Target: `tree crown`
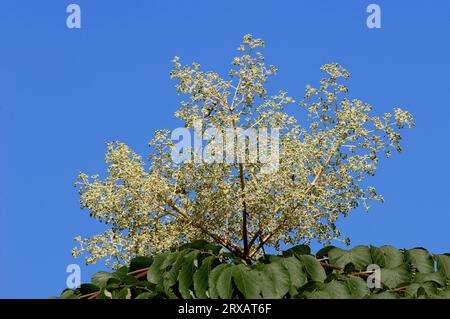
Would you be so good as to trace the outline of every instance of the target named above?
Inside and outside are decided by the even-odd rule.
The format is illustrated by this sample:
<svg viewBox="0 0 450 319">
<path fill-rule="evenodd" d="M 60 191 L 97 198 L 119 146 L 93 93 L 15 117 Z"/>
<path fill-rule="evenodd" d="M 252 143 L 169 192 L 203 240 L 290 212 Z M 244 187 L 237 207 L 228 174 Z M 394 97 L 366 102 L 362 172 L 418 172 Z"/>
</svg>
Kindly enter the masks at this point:
<svg viewBox="0 0 450 319">
<path fill-rule="evenodd" d="M 195 160 L 174 161 L 173 155 L 181 152 L 168 130 L 158 130 L 150 143 L 152 150 L 147 163 L 124 143 L 109 143 L 107 150 L 108 176 L 104 179 L 82 173 L 78 179 L 81 207 L 89 210 L 92 217 L 111 227 L 104 233 L 85 239 L 77 236 L 80 246 L 72 250 L 75 256 L 87 252 L 86 263 L 92 263 L 104 258 L 115 267 L 127 262 L 134 256 L 158 252 L 192 240 L 211 239 L 248 261 L 260 254 L 265 245 L 279 249 L 281 243 L 289 245 L 316 239 L 323 242 L 342 238 L 335 222 L 340 215 L 344 216 L 362 203 L 367 209 L 369 200 L 384 200 L 372 186 L 364 187 L 362 181 L 366 176 L 375 174 L 380 154 L 391 155 L 391 150 L 401 151 L 399 129 L 415 125 L 411 113 L 398 108 L 381 116 L 372 116 L 372 106 L 357 99 L 348 99 L 348 88 L 343 84 L 350 74 L 338 64 L 325 64 L 320 69 L 326 74 L 317 87 L 307 86 L 304 98 L 298 103 L 284 91 L 272 95 L 266 90 L 268 78 L 276 74 L 276 67 L 266 66 L 260 50 L 265 45 L 262 40 L 246 35 L 238 49 L 240 53 L 234 59 L 227 79 L 212 71 L 203 71 L 197 63 L 183 66 L 177 56 L 173 61 L 173 69 L 170 74 L 177 82 L 176 89 L 185 97 L 175 115 L 183 122 L 185 128 L 207 136 L 205 153 L 217 161 Z M 260 155 L 265 145 L 267 154 L 276 155 L 276 168 L 267 172 L 267 163 L 259 159 L 250 161 L 246 142 L 253 138 L 256 144 L 255 150 Z M 289 108 L 303 108 L 308 115 L 301 123 L 288 113 Z M 278 132 L 269 139 L 260 134 L 269 130 Z M 196 153 L 195 148 L 183 147 L 184 155 Z M 256 130 L 258 135 L 251 137 L 241 133 Z M 225 161 L 225 150 L 233 155 L 231 161 Z M 226 129 L 231 129 L 232 136 L 224 134 Z M 231 142 L 223 148 L 224 140 Z"/>
</svg>

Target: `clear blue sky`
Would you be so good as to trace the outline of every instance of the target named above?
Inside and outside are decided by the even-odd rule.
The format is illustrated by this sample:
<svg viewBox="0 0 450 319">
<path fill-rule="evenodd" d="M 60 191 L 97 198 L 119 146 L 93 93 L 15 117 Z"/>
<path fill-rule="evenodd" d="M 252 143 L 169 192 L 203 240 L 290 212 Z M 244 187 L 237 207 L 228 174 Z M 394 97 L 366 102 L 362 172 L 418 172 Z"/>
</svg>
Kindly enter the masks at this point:
<svg viewBox="0 0 450 319">
<path fill-rule="evenodd" d="M 71 1 L 1 0 L 0 8 L 0 297 L 43 298 L 58 294 L 65 286 L 67 265 L 74 262 L 70 254 L 76 235 L 90 236 L 103 229 L 79 207 L 77 190 L 72 186 L 79 171 L 95 173 L 104 171 L 105 140 L 123 140 L 142 155 L 148 155 L 147 144 L 156 129 L 178 127 L 173 115 L 179 98 L 168 75 L 172 57 L 179 54 L 185 62 L 197 61 L 209 69 L 226 71 L 243 34 L 251 33 L 267 42 L 265 53 L 268 63 L 277 65 L 280 71 L 272 84 L 275 89 L 286 89 L 295 97 L 302 97 L 306 83 L 317 83 L 320 76 L 319 67 L 328 62 L 339 62 L 351 72 L 350 94 L 372 104 L 381 113 L 400 105 L 414 114 L 417 126 L 404 134 L 404 152 L 382 163 L 377 175 L 371 181 L 385 197 L 387 203 L 375 206 L 368 214 L 359 209 L 340 223 L 343 234 L 352 237 L 352 244 L 392 244 L 400 248 L 423 246 L 436 253 L 449 252 L 450 206 L 449 202 L 450 72 L 450 1 L 436 1 L 351 1 L 145 1 L 141 0 L 101 1 L 74 0 L 82 9 L 82 30 L 69 30 L 66 26 L 66 7 Z M 372 2 L 379 4 L 382 10 L 382 29 L 366 28 L 366 6 Z M 82 266 L 82 281 L 87 281 L 102 266 Z"/>
</svg>

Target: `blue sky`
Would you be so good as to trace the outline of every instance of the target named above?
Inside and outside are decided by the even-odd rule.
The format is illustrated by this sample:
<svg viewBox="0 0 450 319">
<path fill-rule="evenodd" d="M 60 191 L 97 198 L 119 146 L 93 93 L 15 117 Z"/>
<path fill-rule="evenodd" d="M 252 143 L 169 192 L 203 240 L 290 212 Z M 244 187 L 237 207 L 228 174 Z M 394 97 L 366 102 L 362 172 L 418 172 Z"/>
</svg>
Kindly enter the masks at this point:
<svg viewBox="0 0 450 319">
<path fill-rule="evenodd" d="M 400 105 L 414 114 L 417 126 L 404 133 L 404 153 L 382 162 L 377 174 L 371 181 L 385 197 L 386 203 L 376 206 L 367 214 L 360 208 L 340 222 L 343 235 L 351 236 L 352 244 L 394 245 L 400 248 L 423 246 L 435 253 L 450 252 L 449 229 L 450 223 L 449 182 L 450 92 L 449 84 L 450 62 L 450 2 L 441 0 L 428 7 L 425 1 L 267 1 L 123 1 L 71 1 L 80 5 L 82 12 L 82 29 L 76 30 L 65 27 L 69 1 L 2 0 L 0 8 L 0 298 L 43 298 L 58 294 L 65 286 L 67 265 L 75 262 L 70 254 L 76 235 L 90 236 L 103 230 L 79 208 L 77 192 L 73 184 L 80 170 L 90 174 L 104 171 L 105 141 L 122 140 L 143 156 L 148 154 L 147 144 L 155 130 L 180 126 L 173 115 L 179 101 L 173 83 L 169 78 L 170 60 L 177 54 L 185 62 L 198 61 L 205 67 L 225 73 L 243 35 L 249 32 L 266 40 L 266 60 L 280 69 L 270 87 L 287 90 L 293 97 L 302 97 L 306 83 L 316 84 L 321 75 L 319 68 L 323 63 L 338 62 L 351 71 L 350 94 L 374 105 L 376 111 L 382 113 Z M 373 2 L 381 6 L 382 29 L 368 29 L 366 7 Z M 82 267 L 82 281 L 88 281 L 92 273 L 101 269 L 101 265 Z"/>
</svg>

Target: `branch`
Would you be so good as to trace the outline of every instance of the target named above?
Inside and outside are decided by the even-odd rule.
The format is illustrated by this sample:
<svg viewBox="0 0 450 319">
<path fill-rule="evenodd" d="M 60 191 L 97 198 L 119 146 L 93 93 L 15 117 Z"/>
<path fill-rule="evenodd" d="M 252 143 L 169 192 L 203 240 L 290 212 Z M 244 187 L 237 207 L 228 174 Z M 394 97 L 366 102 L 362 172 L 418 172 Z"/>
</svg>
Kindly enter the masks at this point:
<svg viewBox="0 0 450 319">
<path fill-rule="evenodd" d="M 242 163 L 239 163 L 239 169 L 240 185 L 242 193 L 241 198 L 242 198 L 243 210 L 242 232 L 243 246 L 243 259 L 247 259 L 248 254 L 249 250 L 248 240 L 247 225 L 247 213 L 248 215 L 247 207 L 245 199 L 245 192 L 244 194 L 245 187 L 244 168 Z M 231 115 L 233 114 L 235 107 L 235 100 L 237 96 L 238 90 L 240 89 L 242 78 L 240 78 L 234 93 L 234 95 L 229 108 Z M 232 118 L 233 129 L 236 131 L 236 121 Z M 235 139 L 236 146 L 237 144 L 237 136 Z"/>
<path fill-rule="evenodd" d="M 241 189 L 242 193 L 241 197 L 243 202 L 243 223 L 242 227 L 243 227 L 242 231 L 243 243 L 244 244 L 243 253 L 244 259 L 247 259 L 247 257 L 249 249 L 248 241 L 247 228 L 247 207 L 245 199 L 245 192 L 244 194 L 245 186 L 243 167 L 243 163 L 239 163 L 239 170 Z"/>
<path fill-rule="evenodd" d="M 235 100 L 237 96 L 237 93 L 240 88 L 242 80 L 242 78 L 240 78 L 236 87 L 233 98 L 231 102 L 231 107 L 229 109 L 230 111 L 234 110 Z M 238 102 L 238 105 L 236 107 L 240 104 Z"/>
<path fill-rule="evenodd" d="M 326 262 L 320 262 L 321 259 L 318 259 L 318 260 L 323 268 L 328 268 L 339 271 L 343 271 L 344 269 L 334 264 L 324 263 Z M 362 276 L 367 277 L 374 273 L 376 271 L 360 271 L 358 272 L 352 272 L 348 273 L 349 275 L 358 276 Z"/>
<path fill-rule="evenodd" d="M 258 238 L 261 240 L 261 236 L 263 231 L 264 231 L 264 228 L 268 226 L 269 222 L 268 220 L 267 222 L 260 226 L 257 232 L 254 234 L 249 243 L 249 248 L 253 247 L 252 246 Z M 281 207 L 283 205 L 278 205 L 274 211 L 273 212 L 275 215 Z"/>
<path fill-rule="evenodd" d="M 165 211 L 172 216 L 176 218 L 182 218 L 215 240 L 215 241 L 224 246 L 231 251 L 236 253 L 238 255 L 242 255 L 240 248 L 227 240 L 222 238 L 206 229 L 203 225 L 194 221 L 189 214 L 182 209 L 178 207 L 173 203 L 169 203 L 169 207 L 176 211 L 179 215 L 175 214 L 175 213 L 168 210 L 161 206 L 159 207 Z"/>
<path fill-rule="evenodd" d="M 306 194 L 308 194 L 314 187 L 324 172 L 332 158 L 334 154 L 339 147 L 337 145 L 330 150 L 330 154 L 329 155 L 322 166 L 321 166 L 314 179 L 310 184 L 308 188 L 305 193 Z"/>
<path fill-rule="evenodd" d="M 100 290 L 98 291 L 84 295 L 80 296 L 79 299 L 96 299 L 98 295 L 99 295 L 101 291 Z"/>
<path fill-rule="evenodd" d="M 268 232 L 268 234 L 262 238 L 260 240 L 259 244 L 249 255 L 250 258 L 254 256 L 264 245 L 283 225 L 284 227 L 284 223 L 286 220 L 286 216 L 281 223 L 275 227 L 275 228 L 272 232 Z"/>
<path fill-rule="evenodd" d="M 147 275 L 147 273 L 150 268 L 151 267 L 146 267 L 148 268 L 139 269 L 128 273 L 128 275 L 130 275 L 136 278 L 136 279 L 140 279 L 146 277 Z"/>
<path fill-rule="evenodd" d="M 334 154 L 340 146 L 337 145 L 332 147 L 328 156 L 316 174 L 313 180 L 305 191 L 305 195 L 308 195 L 315 186 L 323 174 L 325 170 L 329 164 Z M 283 227 L 288 217 L 284 217 L 280 224 L 277 225 L 273 231 L 269 232 L 261 239 L 259 244 L 255 250 L 251 254 L 250 252 L 250 257 L 254 256 L 275 233 Z M 292 211 L 296 210 L 300 204 L 298 202 Z M 257 232 L 258 236 L 262 233 L 263 229 L 259 228 L 261 229 Z M 254 236 L 251 242 L 253 242 L 256 240 Z"/>
</svg>

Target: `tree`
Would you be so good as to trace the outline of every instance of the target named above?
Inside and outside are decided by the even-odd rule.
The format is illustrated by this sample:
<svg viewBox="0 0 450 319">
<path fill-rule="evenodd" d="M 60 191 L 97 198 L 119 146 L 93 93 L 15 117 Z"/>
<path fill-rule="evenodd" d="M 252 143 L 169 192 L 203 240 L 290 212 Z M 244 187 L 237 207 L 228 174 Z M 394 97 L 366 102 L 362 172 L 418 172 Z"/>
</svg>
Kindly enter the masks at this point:
<svg viewBox="0 0 450 319">
<path fill-rule="evenodd" d="M 415 125 L 410 113 L 399 108 L 380 117 L 371 115 L 372 106 L 357 99 L 347 99 L 348 89 L 342 82 L 348 79 L 349 73 L 337 64 L 326 64 L 320 68 L 326 74 L 317 88 L 308 85 L 303 99 L 298 103 L 284 91 L 271 96 L 266 89 L 268 78 L 276 74 L 276 67 L 265 65 L 263 56 L 258 50 L 264 47 L 264 41 L 246 35 L 238 49 L 241 55 L 234 57 L 227 81 L 213 71 L 202 71 L 198 63 L 182 66 L 178 57 L 174 59 L 170 78 L 177 79 L 177 91 L 185 97 L 175 115 L 184 123 L 184 128 L 200 130 L 202 136 L 211 132 L 208 128 L 215 128 L 215 137 L 208 140 L 209 155 L 222 159 L 231 151 L 233 161 L 197 161 L 195 157 L 179 162 L 174 160 L 173 155 L 182 152 L 172 139 L 168 130 L 157 131 L 150 145 L 152 149 L 147 164 L 125 144 L 120 142 L 109 143 L 106 155 L 109 175 L 103 180 L 96 175 L 79 174 L 80 206 L 88 209 L 92 217 L 107 224 L 110 228 L 102 234 L 84 239 L 77 237 L 80 246 L 73 250 L 74 256 L 87 252 L 86 263 L 93 263 L 103 258 L 115 268 L 129 261 L 134 256 L 158 253 L 186 242 L 202 239 L 214 241 L 249 263 L 268 246 L 280 250 L 280 242 L 289 245 L 308 243 L 312 238 L 327 243 L 333 239 L 342 239 L 335 223 L 339 216 L 345 216 L 353 209 L 362 204 L 367 208 L 369 200 L 384 200 L 372 186 L 364 187 L 361 183 L 366 176 L 375 174 L 380 154 L 390 155 L 392 150 L 401 151 L 399 129 Z M 267 160 L 249 161 L 248 136 L 241 134 L 251 129 L 261 132 L 275 129 L 278 133 L 269 140 L 256 136 L 256 148 L 260 154 L 264 147 L 271 159 L 276 158 L 276 169 L 267 170 Z M 296 108 L 304 110 L 307 116 L 302 122 L 287 113 Z M 182 149 L 183 155 L 197 154 L 195 147 Z M 225 149 L 221 148 L 225 139 L 228 143 Z"/>
</svg>

